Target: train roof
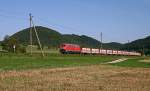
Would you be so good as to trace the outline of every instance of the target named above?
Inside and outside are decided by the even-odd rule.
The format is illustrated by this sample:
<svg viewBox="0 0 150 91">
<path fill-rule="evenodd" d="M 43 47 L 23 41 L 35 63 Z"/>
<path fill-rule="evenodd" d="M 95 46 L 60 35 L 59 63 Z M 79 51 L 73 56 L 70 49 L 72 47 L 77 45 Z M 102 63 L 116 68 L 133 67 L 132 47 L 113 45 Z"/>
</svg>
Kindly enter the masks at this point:
<svg viewBox="0 0 150 91">
<path fill-rule="evenodd" d="M 67 43 L 63 43 L 60 45 L 70 45 L 75 46 L 79 46 L 81 45 L 75 44 Z"/>
</svg>

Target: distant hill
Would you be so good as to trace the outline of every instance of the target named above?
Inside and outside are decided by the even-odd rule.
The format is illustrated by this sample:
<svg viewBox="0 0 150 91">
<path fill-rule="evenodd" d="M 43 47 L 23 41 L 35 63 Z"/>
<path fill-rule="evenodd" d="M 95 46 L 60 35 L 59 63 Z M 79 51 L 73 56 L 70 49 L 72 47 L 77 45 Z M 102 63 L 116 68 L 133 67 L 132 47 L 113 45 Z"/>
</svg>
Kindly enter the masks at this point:
<svg viewBox="0 0 150 91">
<path fill-rule="evenodd" d="M 118 50 L 122 48 L 123 46 L 123 44 L 115 42 L 110 42 L 112 43 L 106 43 L 102 44 L 105 45 L 102 47 L 109 49 L 117 49 Z"/>
<path fill-rule="evenodd" d="M 55 30 L 48 28 L 40 26 L 36 26 L 37 31 L 42 45 L 49 46 L 57 47 L 62 43 L 72 43 L 79 44 L 83 46 L 90 47 L 98 47 L 99 43 L 99 41 L 97 41 L 97 40 L 87 36 L 83 35 L 82 36 L 71 34 L 64 34 L 64 35 L 60 33 Z M 28 29 L 24 29 L 16 33 L 9 37 L 12 37 L 18 40 L 19 42 L 20 43 L 25 45 L 29 45 L 30 43 L 30 34 L 29 36 L 30 32 L 30 28 L 26 28 Z M 36 46 L 37 42 L 36 37 L 34 32 L 33 34 L 33 44 L 35 44 Z"/>
<path fill-rule="evenodd" d="M 55 30 L 48 28 L 40 26 L 36 26 L 37 31 L 41 42 L 43 44 L 41 45 L 48 46 L 57 47 L 62 43 L 72 43 L 81 45 L 83 47 L 89 47 L 96 48 L 100 48 L 101 43 L 97 40 L 93 38 L 89 37 L 85 35 L 81 35 L 80 37 L 80 35 L 70 34 L 62 34 L 58 32 Z M 103 43 L 103 48 L 112 49 L 119 49 L 123 50 L 136 51 L 143 52 L 143 48 L 146 54 L 150 54 L 150 36 L 148 37 L 147 37 L 143 39 L 139 39 L 134 41 L 130 43 L 122 44 L 114 42 L 108 43 Z M 29 39 L 30 41 L 29 36 L 29 28 L 25 29 L 24 29 L 16 33 L 9 37 L 13 37 L 16 38 L 19 42 L 19 43 L 24 45 L 28 45 L 30 44 Z M 33 33 L 33 44 L 37 45 L 37 39 L 36 41 L 35 33 Z"/>
<path fill-rule="evenodd" d="M 136 40 L 131 42 L 131 43 L 124 44 L 124 46 L 120 49 L 133 51 L 145 52 L 145 54 L 150 54 L 150 36 L 147 37 L 142 39 L 140 39 Z"/>
<path fill-rule="evenodd" d="M 59 32 L 55 31 L 55 30 L 40 26 L 38 26 L 36 27 L 41 43 L 41 44 L 46 45 L 51 45 L 55 46 L 61 42 L 60 39 L 61 41 L 62 36 Z M 19 43 L 27 45 L 31 44 L 30 43 L 30 30 L 29 32 L 30 28 L 26 28 L 28 29 L 24 29 L 16 33 L 11 36 L 12 37 L 16 38 L 19 42 Z M 33 44 L 37 44 L 37 41 L 34 30 L 32 34 L 33 38 Z"/>
<path fill-rule="evenodd" d="M 58 32 L 55 30 L 48 28 L 40 26 L 36 26 L 37 31 L 41 42 L 43 44 L 41 45 L 50 46 L 57 47 L 62 43 L 72 43 L 81 45 L 83 47 L 87 47 L 100 48 L 100 42 L 97 40 L 93 38 L 89 37 L 85 35 L 81 35 L 81 36 L 73 34 L 62 34 Z M 19 42 L 20 43 L 25 45 L 29 45 L 30 43 L 29 35 L 30 33 L 29 28 L 25 29 L 24 29 L 16 33 L 9 37 L 13 37 L 16 38 Z M 103 48 L 108 48 L 113 49 L 120 48 L 119 46 L 122 44 L 116 43 L 105 43 L 107 44 L 103 44 Z M 35 44 L 36 46 L 37 42 L 36 37 L 34 32 L 33 34 L 33 44 Z"/>
<path fill-rule="evenodd" d="M 92 38 L 84 35 L 81 35 L 81 36 L 73 34 L 69 35 L 70 34 L 67 34 L 63 35 L 63 36 L 62 40 L 63 38 L 62 42 L 65 43 L 70 43 L 79 44 L 83 47 L 93 47 L 98 48 L 100 44 L 100 42 L 95 39 Z"/>
</svg>

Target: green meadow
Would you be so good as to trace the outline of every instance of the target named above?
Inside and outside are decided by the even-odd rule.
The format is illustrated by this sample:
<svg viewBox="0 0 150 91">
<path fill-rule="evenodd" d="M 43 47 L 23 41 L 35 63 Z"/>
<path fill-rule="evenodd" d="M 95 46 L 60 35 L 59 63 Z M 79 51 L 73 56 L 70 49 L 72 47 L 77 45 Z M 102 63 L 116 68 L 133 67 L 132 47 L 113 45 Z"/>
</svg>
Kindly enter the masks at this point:
<svg viewBox="0 0 150 91">
<path fill-rule="evenodd" d="M 53 54 L 48 54 L 44 57 L 43 57 L 39 54 L 34 54 L 33 56 L 20 54 L 1 54 L 0 61 L 0 69 L 1 71 L 6 70 L 19 70 L 30 69 L 45 68 L 49 68 L 66 67 L 79 66 L 92 65 L 96 65 L 107 62 L 112 61 L 119 58 L 119 56 L 104 56 L 88 55 L 69 55 Z"/>
</svg>

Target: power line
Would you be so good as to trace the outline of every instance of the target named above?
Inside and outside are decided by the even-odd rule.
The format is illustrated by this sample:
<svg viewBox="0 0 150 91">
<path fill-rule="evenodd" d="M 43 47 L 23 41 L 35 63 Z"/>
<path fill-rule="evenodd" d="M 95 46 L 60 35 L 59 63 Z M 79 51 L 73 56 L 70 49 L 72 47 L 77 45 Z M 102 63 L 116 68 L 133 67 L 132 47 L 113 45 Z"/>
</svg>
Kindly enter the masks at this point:
<svg viewBox="0 0 150 91">
<path fill-rule="evenodd" d="M 60 24 L 53 22 L 48 21 L 44 19 L 42 19 L 38 17 L 38 19 L 37 20 L 42 23 L 41 25 L 45 24 L 44 25 L 51 27 L 49 28 L 53 27 L 53 28 L 61 30 L 62 29 L 66 31 L 67 30 L 68 32 L 68 30 L 73 32 L 76 31 L 80 31 L 71 27 Z M 23 14 L 18 16 L 18 13 L 17 15 L 13 13 L 15 12 L 12 12 L 8 13 L 0 9 L 0 17 L 4 17 L 2 18 L 7 19 L 9 18 L 9 20 L 12 19 L 16 19 L 14 20 L 18 19 L 20 22 L 20 20 L 23 21 L 24 19 L 24 21 L 28 19 L 22 16 Z"/>
<path fill-rule="evenodd" d="M 60 24 L 50 21 L 48 21 L 44 19 L 38 17 L 38 21 L 41 22 L 42 22 L 42 25 L 44 23 L 49 26 L 52 27 L 57 28 L 55 29 L 59 28 L 67 30 L 74 32 L 75 31 L 80 31 L 76 28 L 72 28 L 72 27 Z M 51 25 L 53 26 L 50 26 Z"/>
<path fill-rule="evenodd" d="M 40 26 L 41 25 L 45 25 L 51 28 L 58 29 L 58 30 L 62 30 L 63 28 L 63 31 L 69 31 L 73 33 L 76 31 L 76 32 L 79 31 L 77 28 L 75 28 L 61 24 L 56 23 L 51 21 L 46 20 L 39 17 L 37 19 L 39 24 L 41 22 Z M 14 20 L 18 19 L 20 21 L 25 21 L 28 19 L 22 16 L 24 14 L 22 13 L 18 13 L 21 15 L 17 16 L 19 15 L 14 13 L 16 12 L 9 12 L 9 13 L 4 11 L 0 9 L 0 17 L 2 17 L 6 19 L 9 19 L 7 18 L 12 19 L 16 19 Z"/>
<path fill-rule="evenodd" d="M 11 19 L 11 17 L 15 18 L 19 18 L 26 19 L 26 17 L 21 16 L 26 14 L 24 13 L 23 13 L 12 11 L 8 11 L 0 9 L 0 13 L 6 17 L 10 17 Z"/>
<path fill-rule="evenodd" d="M 38 20 L 38 23 L 42 22 L 41 23 L 40 25 L 45 25 L 50 27 L 51 28 L 58 29 L 59 30 L 64 29 L 62 30 L 68 31 L 68 30 L 72 32 L 77 31 L 81 31 L 79 30 L 76 28 L 75 28 L 61 24 L 59 24 L 55 22 L 49 21 L 45 19 L 43 19 L 39 17 L 35 20 Z M 7 12 L 5 11 L 0 9 L 0 17 L 2 17 L 6 19 L 9 19 L 7 18 L 12 19 L 18 19 L 22 21 L 23 19 L 24 21 L 28 19 L 27 18 L 22 16 L 23 14 L 24 13 L 19 13 L 19 17 L 17 13 L 13 11 L 12 13 L 12 11 L 10 12 L 11 11 Z"/>
<path fill-rule="evenodd" d="M 7 18 L 12 19 L 20 19 L 18 20 L 22 19 L 20 20 L 26 20 L 27 18 L 15 16 L 13 15 L 11 15 L 0 13 L 0 17 L 2 17 L 6 19 L 9 19 Z"/>
</svg>

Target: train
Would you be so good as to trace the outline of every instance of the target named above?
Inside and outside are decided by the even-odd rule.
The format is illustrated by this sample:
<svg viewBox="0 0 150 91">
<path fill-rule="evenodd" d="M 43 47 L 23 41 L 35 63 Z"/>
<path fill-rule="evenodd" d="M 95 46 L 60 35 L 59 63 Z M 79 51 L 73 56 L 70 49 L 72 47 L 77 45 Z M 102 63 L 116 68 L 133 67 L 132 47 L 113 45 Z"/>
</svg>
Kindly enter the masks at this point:
<svg viewBox="0 0 150 91">
<path fill-rule="evenodd" d="M 100 49 L 96 48 L 89 48 L 83 47 L 83 49 L 80 45 L 76 44 L 62 43 L 59 48 L 60 53 L 65 54 L 88 54 L 103 55 L 117 55 L 132 56 L 141 56 L 141 53 L 137 52 L 131 52 L 122 50 L 118 50 L 106 49 L 98 48 Z"/>
</svg>

